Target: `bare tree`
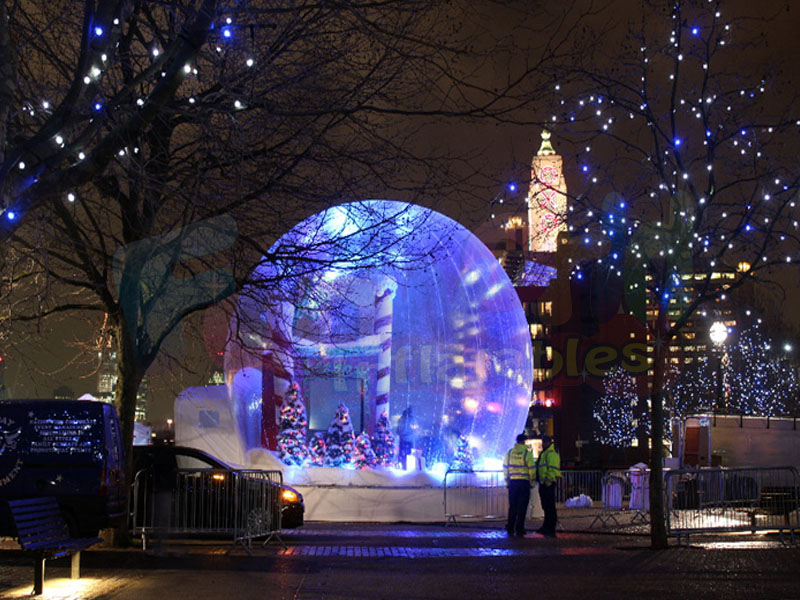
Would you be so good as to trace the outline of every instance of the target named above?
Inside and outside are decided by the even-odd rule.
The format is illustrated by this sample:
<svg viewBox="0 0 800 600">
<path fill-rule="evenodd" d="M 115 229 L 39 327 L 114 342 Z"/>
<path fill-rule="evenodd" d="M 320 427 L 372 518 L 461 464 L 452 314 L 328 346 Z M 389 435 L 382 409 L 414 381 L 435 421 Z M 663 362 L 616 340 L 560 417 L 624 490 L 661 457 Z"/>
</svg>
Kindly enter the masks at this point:
<svg viewBox="0 0 800 600">
<path fill-rule="evenodd" d="M 6 332 L 59 315 L 88 314 L 103 340 L 112 335 L 118 358 L 117 400 L 126 446 L 132 443 L 135 399 L 142 378 L 163 348 L 167 336 L 189 316 L 220 302 L 248 284 L 254 267 L 262 260 L 280 265 L 300 255 L 300 248 L 269 249 L 273 241 L 304 217 L 348 200 L 389 195 L 430 205 L 432 193 L 453 185 L 457 192 L 474 183 L 473 152 L 455 152 L 434 138 L 452 122 L 505 121 L 511 113 L 527 114 L 537 93 L 542 64 L 574 53 L 575 45 L 565 34 L 581 16 L 561 9 L 550 18 L 541 6 L 391 0 L 387 2 L 253 2 L 185 0 L 175 2 L 28 0 L 0 5 L 0 237 L 4 241 L 2 325 Z M 510 31 L 527 34 L 524 41 L 485 25 L 488 13 L 504 15 Z M 299 271 L 321 267 L 308 259 Z"/>
<path fill-rule="evenodd" d="M 599 259 L 608 269 L 610 285 L 624 286 L 626 307 L 644 313 L 645 306 L 654 313 L 647 320 L 650 349 L 651 471 L 651 534 L 653 548 L 666 547 L 662 469 L 664 396 L 668 346 L 688 323 L 745 284 L 766 285 L 780 268 L 797 269 L 799 254 L 797 194 L 800 179 L 794 164 L 798 123 L 796 92 L 782 79 L 780 58 L 768 44 L 771 28 L 792 8 L 788 2 L 764 17 L 726 13 L 731 7 L 720 1 L 681 0 L 676 2 L 646 1 L 630 14 L 634 24 L 623 38 L 611 37 L 590 68 L 564 70 L 556 85 L 564 95 L 564 103 L 553 117 L 562 144 L 574 144 L 576 169 L 573 180 L 582 182 L 565 217 L 575 239 L 607 252 Z"/>
</svg>

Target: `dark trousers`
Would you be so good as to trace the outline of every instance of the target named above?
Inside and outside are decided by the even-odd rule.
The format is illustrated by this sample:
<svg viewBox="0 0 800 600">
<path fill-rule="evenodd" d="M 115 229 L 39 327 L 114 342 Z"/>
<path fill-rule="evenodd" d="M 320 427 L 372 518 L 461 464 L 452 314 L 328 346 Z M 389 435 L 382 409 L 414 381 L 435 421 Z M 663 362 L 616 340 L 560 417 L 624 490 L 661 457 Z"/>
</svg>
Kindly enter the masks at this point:
<svg viewBox="0 0 800 600">
<path fill-rule="evenodd" d="M 539 493 L 543 511 L 544 511 L 544 521 L 541 528 L 542 533 L 549 534 L 556 534 L 557 515 L 555 497 L 555 492 L 556 488 L 555 484 L 545 485 L 539 483 Z"/>
<path fill-rule="evenodd" d="M 508 518 L 506 528 L 509 534 L 515 533 L 522 536 L 525 532 L 525 522 L 530 496 L 530 482 L 526 479 L 511 479 L 508 484 L 509 507 L 508 512 Z"/>
</svg>

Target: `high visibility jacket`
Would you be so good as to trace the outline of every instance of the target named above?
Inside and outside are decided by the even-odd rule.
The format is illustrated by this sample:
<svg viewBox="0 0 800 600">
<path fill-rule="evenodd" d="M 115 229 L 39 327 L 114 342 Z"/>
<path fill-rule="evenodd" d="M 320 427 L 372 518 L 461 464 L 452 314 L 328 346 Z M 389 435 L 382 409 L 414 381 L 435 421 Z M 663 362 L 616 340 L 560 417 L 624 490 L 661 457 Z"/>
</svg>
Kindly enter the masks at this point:
<svg viewBox="0 0 800 600">
<path fill-rule="evenodd" d="M 507 453 L 504 459 L 503 468 L 506 484 L 511 480 L 526 480 L 532 483 L 535 472 L 535 462 L 532 453 L 525 444 L 517 443 Z"/>
<path fill-rule="evenodd" d="M 536 481 L 542 484 L 549 485 L 555 483 L 557 479 L 561 476 L 560 467 L 560 457 L 552 444 L 547 448 L 541 452 L 536 461 Z"/>
</svg>

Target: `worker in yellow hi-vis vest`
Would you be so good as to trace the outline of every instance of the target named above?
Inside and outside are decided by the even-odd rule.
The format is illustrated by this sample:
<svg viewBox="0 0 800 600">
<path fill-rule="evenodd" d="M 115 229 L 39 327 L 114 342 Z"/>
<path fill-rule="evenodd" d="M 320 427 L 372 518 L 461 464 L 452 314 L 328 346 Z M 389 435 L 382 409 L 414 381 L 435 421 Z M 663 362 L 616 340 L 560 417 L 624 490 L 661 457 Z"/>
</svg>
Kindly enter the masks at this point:
<svg viewBox="0 0 800 600">
<path fill-rule="evenodd" d="M 506 527 L 507 535 L 525 536 L 525 521 L 530 495 L 530 491 L 534 477 L 535 463 L 532 453 L 524 443 L 526 438 L 525 434 L 519 434 L 516 439 L 516 443 L 506 454 L 503 467 L 505 480 L 508 491 L 508 517 Z"/>
<path fill-rule="evenodd" d="M 542 436 L 543 450 L 536 459 L 535 478 L 539 486 L 539 493 L 544 514 L 544 522 L 537 532 L 547 537 L 556 538 L 557 515 L 555 497 L 557 480 L 561 476 L 560 465 L 560 457 L 553 445 L 553 439 L 549 436 Z"/>
</svg>

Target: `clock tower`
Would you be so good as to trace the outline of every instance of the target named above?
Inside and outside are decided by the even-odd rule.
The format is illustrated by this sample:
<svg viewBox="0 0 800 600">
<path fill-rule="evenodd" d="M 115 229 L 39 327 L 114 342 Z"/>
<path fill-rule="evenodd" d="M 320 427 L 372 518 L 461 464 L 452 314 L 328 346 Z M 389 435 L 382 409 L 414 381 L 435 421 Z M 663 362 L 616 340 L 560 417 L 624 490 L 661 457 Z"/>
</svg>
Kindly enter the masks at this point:
<svg viewBox="0 0 800 600">
<path fill-rule="evenodd" d="M 567 190 L 563 170 L 562 157 L 556 153 L 550 141 L 551 133 L 543 129 L 541 146 L 532 161 L 531 184 L 527 200 L 528 210 L 528 250 L 535 252 L 556 252 L 558 234 L 566 230 Z"/>
</svg>

